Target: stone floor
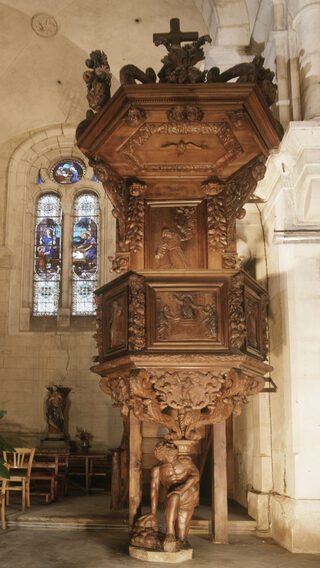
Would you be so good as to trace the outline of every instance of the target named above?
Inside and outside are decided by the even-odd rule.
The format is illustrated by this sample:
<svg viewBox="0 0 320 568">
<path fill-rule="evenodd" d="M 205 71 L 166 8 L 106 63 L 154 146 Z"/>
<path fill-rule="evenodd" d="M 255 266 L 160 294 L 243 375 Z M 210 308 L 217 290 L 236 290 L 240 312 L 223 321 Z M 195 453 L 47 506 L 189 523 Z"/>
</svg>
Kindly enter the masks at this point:
<svg viewBox="0 0 320 568">
<path fill-rule="evenodd" d="M 146 562 L 135 560 L 129 557 L 127 552 L 128 548 L 127 534 L 124 526 L 116 526 L 124 516 L 120 513 L 110 516 L 107 510 L 107 497 L 96 495 L 70 498 L 47 506 L 34 502 L 30 510 L 24 514 L 20 512 L 18 502 L 7 508 L 9 525 L 7 531 L 0 531 L 0 568 L 26 568 L 30 565 L 34 568 L 106 568 L 126 565 L 133 568 L 147 566 Z M 208 534 L 191 534 L 189 540 L 194 549 L 194 559 L 179 565 L 184 566 L 224 568 L 320 568 L 320 555 L 292 554 L 280 547 L 270 539 L 263 539 L 256 537 L 252 529 L 252 521 L 240 507 L 231 512 L 230 521 L 234 522 L 229 545 L 213 545 Z M 196 513 L 199 520 L 209 515 L 209 509 L 202 508 Z M 59 519 L 65 519 L 63 529 L 57 530 Z M 113 519 L 112 529 L 107 527 L 106 518 Z M 78 519 L 78 525 L 73 521 L 68 525 L 67 519 Z M 156 568 L 165 565 L 156 563 L 150 565 Z M 89 519 L 95 519 L 90 525 Z M 241 522 L 245 522 L 241 531 Z"/>
</svg>

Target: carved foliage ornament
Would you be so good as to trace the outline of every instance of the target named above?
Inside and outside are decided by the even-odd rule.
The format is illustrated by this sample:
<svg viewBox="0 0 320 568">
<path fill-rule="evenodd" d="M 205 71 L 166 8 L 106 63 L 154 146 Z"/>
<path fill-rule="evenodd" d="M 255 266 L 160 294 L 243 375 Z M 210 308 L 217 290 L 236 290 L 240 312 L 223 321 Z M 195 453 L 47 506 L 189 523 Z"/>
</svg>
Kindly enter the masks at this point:
<svg viewBox="0 0 320 568">
<path fill-rule="evenodd" d="M 227 226 L 227 220 L 225 214 L 224 194 L 219 194 L 214 197 L 208 197 L 207 202 L 207 211 L 208 243 L 209 247 L 214 250 L 223 251 L 226 249 L 228 243 Z"/>
<path fill-rule="evenodd" d="M 241 349 L 243 345 L 246 334 L 246 328 L 244 308 L 244 276 L 242 273 L 238 273 L 231 279 L 231 287 L 229 297 L 229 306 L 230 338 L 230 345 L 234 348 Z"/>
<path fill-rule="evenodd" d="M 134 351 L 139 351 L 145 348 L 146 343 L 145 332 L 145 286 L 143 277 L 133 274 L 129 279 L 129 284 L 130 288 L 129 295 L 129 336 L 128 338 L 129 350 Z"/>
<path fill-rule="evenodd" d="M 145 203 L 142 197 L 137 197 L 130 195 L 128 203 L 127 219 L 126 226 L 126 238 L 125 242 L 129 247 L 130 252 L 136 252 L 142 248 L 144 243 L 144 223 Z"/>
</svg>

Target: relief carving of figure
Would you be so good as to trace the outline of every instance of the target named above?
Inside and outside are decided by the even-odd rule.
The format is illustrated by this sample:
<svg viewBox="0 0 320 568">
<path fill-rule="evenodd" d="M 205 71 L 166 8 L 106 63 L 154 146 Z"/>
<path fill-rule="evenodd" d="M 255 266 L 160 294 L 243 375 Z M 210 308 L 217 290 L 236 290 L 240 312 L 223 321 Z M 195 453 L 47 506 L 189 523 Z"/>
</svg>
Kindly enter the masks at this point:
<svg viewBox="0 0 320 568">
<path fill-rule="evenodd" d="M 161 268 L 188 268 L 188 262 L 182 249 L 181 244 L 185 239 L 177 232 L 167 227 L 163 227 L 161 233 L 161 239 L 159 245 L 156 250 L 154 255 L 156 260 L 160 262 L 163 258 L 163 264 L 161 264 Z"/>
<path fill-rule="evenodd" d="M 205 325 L 207 329 L 206 334 L 207 337 L 212 339 L 216 339 L 217 335 L 217 319 L 216 306 L 215 299 L 212 304 L 207 304 L 203 307 L 202 311 L 203 313 L 203 317 L 202 321 Z"/>
<path fill-rule="evenodd" d="M 171 314 L 170 307 L 166 304 L 164 304 L 162 308 L 157 312 L 157 333 L 158 339 L 163 339 L 167 338 L 170 333 L 170 319 L 175 319 L 175 317 Z"/>
<path fill-rule="evenodd" d="M 180 306 L 180 315 L 181 319 L 186 320 L 195 320 L 196 318 L 196 309 L 198 308 L 202 308 L 202 306 L 194 303 L 193 299 L 190 295 L 186 295 L 180 296 L 174 295 L 174 297 Z"/>
<path fill-rule="evenodd" d="M 162 463 L 152 468 L 151 475 L 150 495 L 151 499 L 151 512 L 137 520 L 130 537 L 131 545 L 149 548 L 162 549 L 167 552 L 174 552 L 180 550 L 187 540 L 192 516 L 199 499 L 199 471 L 189 456 L 179 456 L 179 450 L 175 444 L 167 441 L 161 441 L 156 446 L 154 451 L 156 458 Z M 156 515 L 158 506 L 160 486 L 163 486 L 167 493 L 165 503 L 166 535 L 159 534 Z"/>
<path fill-rule="evenodd" d="M 120 303 L 116 299 L 112 303 L 112 309 L 110 331 L 110 347 L 115 347 L 120 345 L 124 343 L 124 313 L 123 308 Z"/>
</svg>

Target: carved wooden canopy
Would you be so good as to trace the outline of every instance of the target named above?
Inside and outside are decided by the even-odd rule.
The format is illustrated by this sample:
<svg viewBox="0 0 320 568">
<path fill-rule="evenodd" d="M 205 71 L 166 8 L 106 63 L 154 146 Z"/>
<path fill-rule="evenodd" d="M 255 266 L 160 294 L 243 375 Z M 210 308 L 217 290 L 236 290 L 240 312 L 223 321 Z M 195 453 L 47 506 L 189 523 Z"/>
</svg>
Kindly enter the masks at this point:
<svg viewBox="0 0 320 568">
<path fill-rule="evenodd" d="M 123 85 L 90 123 L 78 141 L 79 148 L 94 161 L 110 165 L 115 174 L 123 178 L 138 176 L 140 180 L 151 182 L 176 180 L 180 182 L 193 180 L 201 183 L 214 176 L 225 182 L 241 169 L 259 158 L 266 158 L 270 150 L 279 144 L 278 125 L 269 110 L 259 88 L 249 84 L 232 84 L 179 84 Z M 186 197 L 182 183 L 179 196 Z"/>
</svg>

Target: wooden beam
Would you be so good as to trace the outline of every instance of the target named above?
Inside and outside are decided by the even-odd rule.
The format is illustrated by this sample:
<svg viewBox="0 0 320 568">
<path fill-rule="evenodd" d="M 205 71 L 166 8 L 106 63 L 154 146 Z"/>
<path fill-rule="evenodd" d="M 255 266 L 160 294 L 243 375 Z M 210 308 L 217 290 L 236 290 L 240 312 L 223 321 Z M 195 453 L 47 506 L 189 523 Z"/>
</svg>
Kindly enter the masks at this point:
<svg viewBox="0 0 320 568">
<path fill-rule="evenodd" d="M 212 495 L 212 539 L 214 543 L 221 544 L 228 544 L 228 510 L 227 487 L 226 431 L 226 423 L 224 421 L 213 425 L 213 472 Z"/>
<path fill-rule="evenodd" d="M 141 423 L 134 415 L 131 410 L 129 420 L 130 424 L 129 445 L 129 528 L 131 529 L 138 514 L 140 509 L 142 494 L 141 467 L 142 461 L 142 442 Z"/>
</svg>

